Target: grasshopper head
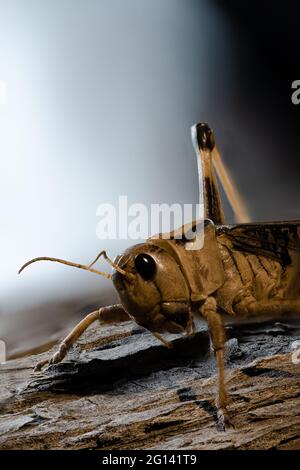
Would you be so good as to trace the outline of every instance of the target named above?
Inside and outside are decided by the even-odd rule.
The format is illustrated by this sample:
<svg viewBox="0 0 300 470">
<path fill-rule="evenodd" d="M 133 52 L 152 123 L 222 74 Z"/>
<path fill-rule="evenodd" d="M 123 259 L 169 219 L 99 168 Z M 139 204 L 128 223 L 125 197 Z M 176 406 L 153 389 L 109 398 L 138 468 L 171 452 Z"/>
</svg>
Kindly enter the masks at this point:
<svg viewBox="0 0 300 470">
<path fill-rule="evenodd" d="M 112 278 L 123 305 L 130 316 L 140 325 L 153 332 L 164 332 L 177 333 L 189 330 L 191 318 L 189 302 L 189 291 L 184 277 L 179 266 L 170 254 L 160 247 L 146 243 L 133 246 L 115 259 L 114 263 L 126 273 L 125 275 L 115 269 Z"/>
</svg>

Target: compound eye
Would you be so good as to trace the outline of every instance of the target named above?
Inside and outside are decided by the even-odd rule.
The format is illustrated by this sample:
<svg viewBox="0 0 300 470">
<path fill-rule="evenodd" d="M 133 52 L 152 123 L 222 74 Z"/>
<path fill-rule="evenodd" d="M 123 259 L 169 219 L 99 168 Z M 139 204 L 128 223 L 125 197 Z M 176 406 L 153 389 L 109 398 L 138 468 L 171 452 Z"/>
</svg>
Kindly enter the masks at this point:
<svg viewBox="0 0 300 470">
<path fill-rule="evenodd" d="M 149 280 L 153 278 L 156 272 L 156 264 L 153 258 L 149 255 L 144 253 L 139 253 L 135 258 L 135 268 L 138 273 L 145 280 Z"/>
</svg>

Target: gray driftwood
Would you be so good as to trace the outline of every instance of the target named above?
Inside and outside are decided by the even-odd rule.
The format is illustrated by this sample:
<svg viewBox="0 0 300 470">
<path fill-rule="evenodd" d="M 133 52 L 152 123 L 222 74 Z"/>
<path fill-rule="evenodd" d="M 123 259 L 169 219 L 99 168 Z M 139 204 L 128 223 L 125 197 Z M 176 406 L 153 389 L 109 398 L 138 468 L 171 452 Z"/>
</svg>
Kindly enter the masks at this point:
<svg viewBox="0 0 300 470">
<path fill-rule="evenodd" d="M 295 323 L 228 328 L 227 359 L 227 379 L 231 402 L 229 408 L 235 428 L 224 433 L 218 429 L 214 401 L 216 382 L 213 357 L 210 352 L 208 335 L 205 325 L 199 324 L 194 338 L 173 337 L 174 350 L 168 350 L 149 334 L 129 323 L 118 326 L 89 329 L 62 363 L 37 374 L 32 372 L 36 362 L 55 350 L 10 361 L 0 366 L 0 449 L 260 449 L 300 449 L 300 400 L 299 395 L 300 365 L 293 364 L 291 354 L 292 342 L 300 339 L 300 328 Z"/>
</svg>

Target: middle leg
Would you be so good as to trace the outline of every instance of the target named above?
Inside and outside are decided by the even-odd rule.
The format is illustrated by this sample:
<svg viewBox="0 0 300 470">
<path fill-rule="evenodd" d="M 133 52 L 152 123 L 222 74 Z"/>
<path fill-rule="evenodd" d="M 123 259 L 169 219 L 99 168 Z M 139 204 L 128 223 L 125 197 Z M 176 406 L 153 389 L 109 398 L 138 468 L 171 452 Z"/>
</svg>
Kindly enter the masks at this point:
<svg viewBox="0 0 300 470">
<path fill-rule="evenodd" d="M 201 315 L 207 320 L 212 344 L 216 358 L 218 379 L 218 386 L 216 402 L 218 410 L 218 422 L 223 431 L 228 427 L 232 426 L 227 409 L 227 394 L 225 384 L 224 348 L 226 337 L 222 317 L 217 311 L 217 306 L 216 301 L 213 297 L 209 297 L 201 307 L 200 310 Z"/>
</svg>

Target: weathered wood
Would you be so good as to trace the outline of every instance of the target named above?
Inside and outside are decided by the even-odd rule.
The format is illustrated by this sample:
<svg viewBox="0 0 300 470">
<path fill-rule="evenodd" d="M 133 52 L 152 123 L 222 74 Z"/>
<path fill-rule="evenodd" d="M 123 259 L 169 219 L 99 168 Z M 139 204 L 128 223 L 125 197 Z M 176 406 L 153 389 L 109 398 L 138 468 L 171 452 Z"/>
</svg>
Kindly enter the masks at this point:
<svg viewBox="0 0 300 470">
<path fill-rule="evenodd" d="M 250 326 L 228 329 L 229 340 L 227 350 L 227 379 L 231 402 L 229 408 L 235 428 L 224 432 L 218 430 L 214 402 L 216 382 L 213 358 L 209 351 L 209 342 L 206 327 L 200 323 L 194 338 L 184 338 L 173 335 L 174 350 L 168 350 L 149 334 L 130 323 L 104 328 L 90 328 L 63 362 L 40 373 L 33 373 L 33 365 L 52 352 L 16 359 L 0 366 L 1 387 L 0 392 L 0 449 L 281 449 L 300 449 L 300 366 L 292 363 L 291 350 L 292 342 L 300 339 L 300 327 L 295 324 Z"/>
</svg>

